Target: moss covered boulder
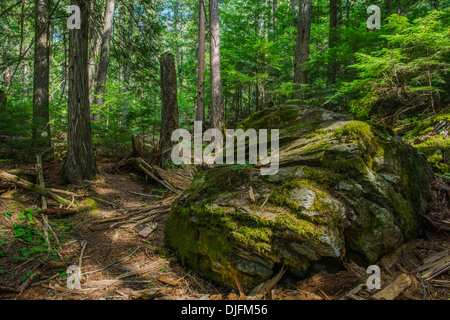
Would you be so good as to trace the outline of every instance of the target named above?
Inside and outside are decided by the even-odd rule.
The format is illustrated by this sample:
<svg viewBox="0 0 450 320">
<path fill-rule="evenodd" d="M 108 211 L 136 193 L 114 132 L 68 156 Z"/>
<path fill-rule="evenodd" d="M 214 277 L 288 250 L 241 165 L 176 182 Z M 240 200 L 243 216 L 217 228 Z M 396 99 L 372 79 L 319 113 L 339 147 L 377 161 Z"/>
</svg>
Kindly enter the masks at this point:
<svg viewBox="0 0 450 320">
<path fill-rule="evenodd" d="M 349 258 L 362 264 L 373 263 L 402 244 L 419 236 L 420 230 L 419 215 L 425 211 L 431 196 L 426 163 L 413 148 L 407 145 L 391 131 L 383 127 L 375 127 L 363 122 L 353 121 L 339 114 L 319 108 L 292 106 L 283 106 L 257 112 L 245 120 L 240 127 L 244 129 L 280 129 L 280 168 L 277 174 L 263 177 L 256 166 L 225 166 L 197 173 L 191 185 L 175 202 L 167 220 L 166 228 L 167 244 L 177 252 L 183 264 L 211 279 L 230 287 L 236 287 L 236 277 L 244 289 L 248 290 L 268 279 L 284 264 L 294 272 L 305 275 L 320 264 L 330 268 L 338 266 L 343 260 Z"/>
</svg>

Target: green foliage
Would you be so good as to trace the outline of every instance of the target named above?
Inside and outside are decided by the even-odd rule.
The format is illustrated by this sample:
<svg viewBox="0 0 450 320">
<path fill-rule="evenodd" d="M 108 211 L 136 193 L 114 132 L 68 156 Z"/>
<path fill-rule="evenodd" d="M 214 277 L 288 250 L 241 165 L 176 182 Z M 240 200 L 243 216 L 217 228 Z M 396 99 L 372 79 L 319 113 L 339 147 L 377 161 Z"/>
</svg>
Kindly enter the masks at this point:
<svg viewBox="0 0 450 320">
<path fill-rule="evenodd" d="M 448 93 L 450 67 L 448 63 L 450 59 L 450 30 L 447 25 L 450 18 L 450 10 L 444 11 L 431 11 L 424 17 L 413 20 L 394 14 L 389 17 L 389 23 L 386 27 L 386 33 L 380 36 L 387 41 L 387 46 L 370 54 L 360 52 L 354 53 L 358 63 L 351 66 L 358 72 L 358 79 L 348 83 L 344 83 L 337 95 L 345 101 L 349 99 L 350 110 L 359 118 L 367 118 L 373 112 L 390 114 L 398 110 L 400 105 L 411 109 L 416 108 L 420 111 L 434 111 L 440 104 Z"/>
</svg>

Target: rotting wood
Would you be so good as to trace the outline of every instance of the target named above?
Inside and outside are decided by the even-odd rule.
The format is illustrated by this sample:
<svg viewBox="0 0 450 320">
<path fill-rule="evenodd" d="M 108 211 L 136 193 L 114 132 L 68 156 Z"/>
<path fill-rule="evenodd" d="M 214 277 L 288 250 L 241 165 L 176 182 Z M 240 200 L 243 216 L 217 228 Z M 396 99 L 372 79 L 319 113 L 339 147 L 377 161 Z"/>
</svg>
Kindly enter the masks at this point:
<svg viewBox="0 0 450 320">
<path fill-rule="evenodd" d="M 412 284 L 412 280 L 407 274 L 402 273 L 398 275 L 389 283 L 382 289 L 378 292 L 371 296 L 372 299 L 381 300 L 393 300 Z"/>
<path fill-rule="evenodd" d="M 261 284 L 252 290 L 249 295 L 249 298 L 253 296 L 261 295 L 265 295 L 266 294 L 274 288 L 281 279 L 287 270 L 287 267 L 283 266 L 279 273 L 271 279 Z"/>
<path fill-rule="evenodd" d="M 423 265 L 416 270 L 420 273 L 420 277 L 424 280 L 431 280 L 449 270 L 450 270 L 450 250 L 446 250 L 435 254 L 431 256 L 424 260 Z"/>
</svg>

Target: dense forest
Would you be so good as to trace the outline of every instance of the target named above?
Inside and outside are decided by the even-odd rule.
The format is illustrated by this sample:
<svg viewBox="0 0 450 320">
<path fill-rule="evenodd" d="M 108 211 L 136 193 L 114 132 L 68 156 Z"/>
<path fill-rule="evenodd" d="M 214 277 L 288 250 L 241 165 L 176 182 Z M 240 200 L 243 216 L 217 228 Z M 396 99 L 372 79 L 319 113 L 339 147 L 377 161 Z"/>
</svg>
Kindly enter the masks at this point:
<svg viewBox="0 0 450 320">
<path fill-rule="evenodd" d="M 450 1 L 446 0 L 49 0 L 0 0 L 0 263 L 0 298 L 51 299 L 81 297 L 87 299 L 230 299 L 327 300 L 334 299 L 449 299 L 449 237 L 450 223 Z M 174 130 L 196 135 L 197 130 L 224 133 L 245 130 L 279 130 L 276 174 L 269 176 L 262 175 L 262 153 L 252 159 L 252 139 L 244 137 L 244 159 L 225 164 L 174 160 Z M 360 289 L 368 277 L 367 266 L 382 266 L 382 285 L 376 293 Z M 66 288 L 68 266 L 79 266 L 78 286 Z M 208 150 L 206 137 L 193 147 Z M 272 131 L 270 156 L 274 157 L 275 135 Z"/>
</svg>

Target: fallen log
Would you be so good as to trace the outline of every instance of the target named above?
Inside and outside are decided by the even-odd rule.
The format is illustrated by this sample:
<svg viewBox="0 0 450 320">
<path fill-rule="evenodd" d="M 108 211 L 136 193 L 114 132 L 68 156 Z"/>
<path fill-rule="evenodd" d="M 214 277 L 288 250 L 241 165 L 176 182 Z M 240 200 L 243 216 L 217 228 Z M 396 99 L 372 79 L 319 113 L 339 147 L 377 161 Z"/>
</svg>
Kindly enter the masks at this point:
<svg viewBox="0 0 450 320">
<path fill-rule="evenodd" d="M 65 206 L 70 206 L 71 202 L 57 195 L 53 192 L 48 189 L 20 178 L 5 171 L 0 171 L 0 179 L 14 184 L 24 189 L 32 191 L 40 195 L 45 197 L 50 198 Z"/>
<path fill-rule="evenodd" d="M 378 300 L 393 300 L 412 284 L 412 279 L 407 275 L 403 273 L 395 277 L 388 285 L 378 292 L 374 294 L 371 298 Z"/>
</svg>

